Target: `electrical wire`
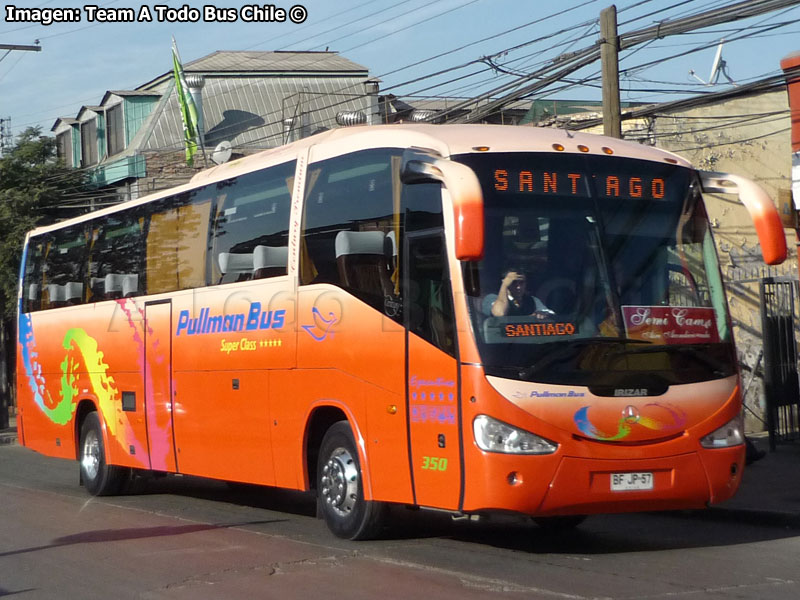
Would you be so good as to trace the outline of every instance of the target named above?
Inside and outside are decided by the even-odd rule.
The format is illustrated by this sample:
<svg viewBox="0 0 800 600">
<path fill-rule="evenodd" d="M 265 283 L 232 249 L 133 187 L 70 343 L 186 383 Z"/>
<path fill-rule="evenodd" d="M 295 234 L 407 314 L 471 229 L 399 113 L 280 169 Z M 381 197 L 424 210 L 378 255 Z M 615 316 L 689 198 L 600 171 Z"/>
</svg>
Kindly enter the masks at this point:
<svg viewBox="0 0 800 600">
<path fill-rule="evenodd" d="M 472 75 L 468 75 L 470 76 L 474 76 L 474 74 L 470 74 Z M 644 3 L 639 3 L 642 4 Z"/>
<path fill-rule="evenodd" d="M 517 26 L 505 31 L 462 46 L 458 48 L 437 55 L 397 69 L 388 73 L 375 76 L 379 78 L 390 75 L 434 59 L 445 56 L 454 52 L 462 50 L 468 47 L 482 42 L 500 37 L 532 25 L 577 9 L 597 0 L 590 0 L 575 7 L 560 11 L 553 14 L 519 26 Z M 89 98 L 83 103 L 92 101 Z M 242 85 L 252 85 L 252 83 L 246 83 Z"/>
</svg>

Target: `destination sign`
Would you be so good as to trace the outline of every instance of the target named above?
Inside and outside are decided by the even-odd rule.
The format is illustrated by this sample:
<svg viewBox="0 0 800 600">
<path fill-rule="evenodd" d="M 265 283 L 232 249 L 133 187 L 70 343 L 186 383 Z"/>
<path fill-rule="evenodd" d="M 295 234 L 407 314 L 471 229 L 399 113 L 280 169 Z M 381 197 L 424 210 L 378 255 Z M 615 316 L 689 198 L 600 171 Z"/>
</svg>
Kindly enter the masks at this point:
<svg viewBox="0 0 800 600">
<path fill-rule="evenodd" d="M 496 168 L 493 173 L 493 183 L 495 192 L 524 193 L 581 197 L 591 197 L 590 189 L 595 189 L 598 196 L 604 198 L 619 198 L 664 199 L 668 193 L 666 180 L 662 177 L 649 177 L 645 175 L 615 174 L 588 174 L 566 171 L 542 170 L 527 170 Z"/>
</svg>

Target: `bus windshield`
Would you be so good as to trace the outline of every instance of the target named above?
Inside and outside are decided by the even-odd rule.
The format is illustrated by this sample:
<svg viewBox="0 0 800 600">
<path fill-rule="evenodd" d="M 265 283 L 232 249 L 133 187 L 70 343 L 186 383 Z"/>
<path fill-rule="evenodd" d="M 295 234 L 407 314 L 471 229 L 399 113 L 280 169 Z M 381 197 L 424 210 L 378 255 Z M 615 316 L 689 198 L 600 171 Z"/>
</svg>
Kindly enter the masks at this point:
<svg viewBox="0 0 800 600">
<path fill-rule="evenodd" d="M 672 164 L 616 157 L 551 153 L 466 154 L 454 158 L 474 169 L 482 185 L 485 209 L 485 255 L 478 263 L 464 263 L 466 290 L 478 349 L 487 374 L 530 381 L 589 386 L 595 391 L 646 387 L 654 394 L 670 385 L 727 377 L 735 373 L 735 360 L 724 291 L 714 245 L 696 174 L 692 170 Z"/>
</svg>

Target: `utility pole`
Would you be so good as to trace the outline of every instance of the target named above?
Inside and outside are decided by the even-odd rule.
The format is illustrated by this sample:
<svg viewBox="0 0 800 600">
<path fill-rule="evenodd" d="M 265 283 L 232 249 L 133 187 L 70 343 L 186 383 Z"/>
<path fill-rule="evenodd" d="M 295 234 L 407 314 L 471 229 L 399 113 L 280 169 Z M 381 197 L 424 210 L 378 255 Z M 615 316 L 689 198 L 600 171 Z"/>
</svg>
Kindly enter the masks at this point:
<svg viewBox="0 0 800 600">
<path fill-rule="evenodd" d="M 41 46 L 37 45 L 0 44 L 0 51 L 6 50 L 5 53 L 0 56 L 0 62 L 12 51 L 30 51 L 41 52 Z M 6 119 L 0 119 L 0 156 L 2 156 L 5 145 L 6 136 L 9 136 L 9 131 L 8 124 L 10 121 L 10 116 Z"/>
<path fill-rule="evenodd" d="M 622 138 L 621 125 L 620 96 L 619 87 L 619 65 L 618 61 L 619 43 L 617 24 L 617 10 L 614 4 L 602 11 L 600 15 L 601 40 L 600 45 L 602 76 L 602 91 L 603 113 L 604 134 L 616 138 Z"/>
<path fill-rule="evenodd" d="M 7 119 L 0 118 L 0 158 L 4 155 L 6 150 L 11 146 L 11 140 L 12 136 L 10 130 L 10 117 L 6 118 Z"/>
<path fill-rule="evenodd" d="M 600 58 L 599 44 L 593 44 L 582 49 L 559 56 L 548 64 L 526 75 L 469 99 L 455 103 L 439 115 L 447 123 L 467 123 L 478 122 L 486 116 L 519 99 L 532 96 L 536 92 L 544 89 L 584 67 L 594 63 Z M 800 4 L 800 0 L 742 0 L 706 12 L 668 20 L 642 29 L 626 32 L 618 36 L 617 52 L 649 41 L 748 18 Z M 466 110 L 468 114 L 460 115 Z"/>
</svg>

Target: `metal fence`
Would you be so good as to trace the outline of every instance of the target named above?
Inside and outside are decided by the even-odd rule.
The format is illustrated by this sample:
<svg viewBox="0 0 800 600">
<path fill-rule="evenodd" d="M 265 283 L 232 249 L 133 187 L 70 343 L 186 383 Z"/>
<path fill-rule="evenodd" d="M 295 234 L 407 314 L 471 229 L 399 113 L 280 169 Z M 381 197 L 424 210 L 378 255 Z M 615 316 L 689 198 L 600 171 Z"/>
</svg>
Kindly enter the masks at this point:
<svg viewBox="0 0 800 600">
<path fill-rule="evenodd" d="M 767 425 L 769 433 L 770 449 L 774 451 L 777 443 L 800 440 L 800 386 L 798 380 L 798 359 L 795 323 L 797 288 L 797 281 L 780 278 L 766 277 L 761 279 L 759 287 L 763 341 L 764 387 L 765 392 Z"/>
</svg>

